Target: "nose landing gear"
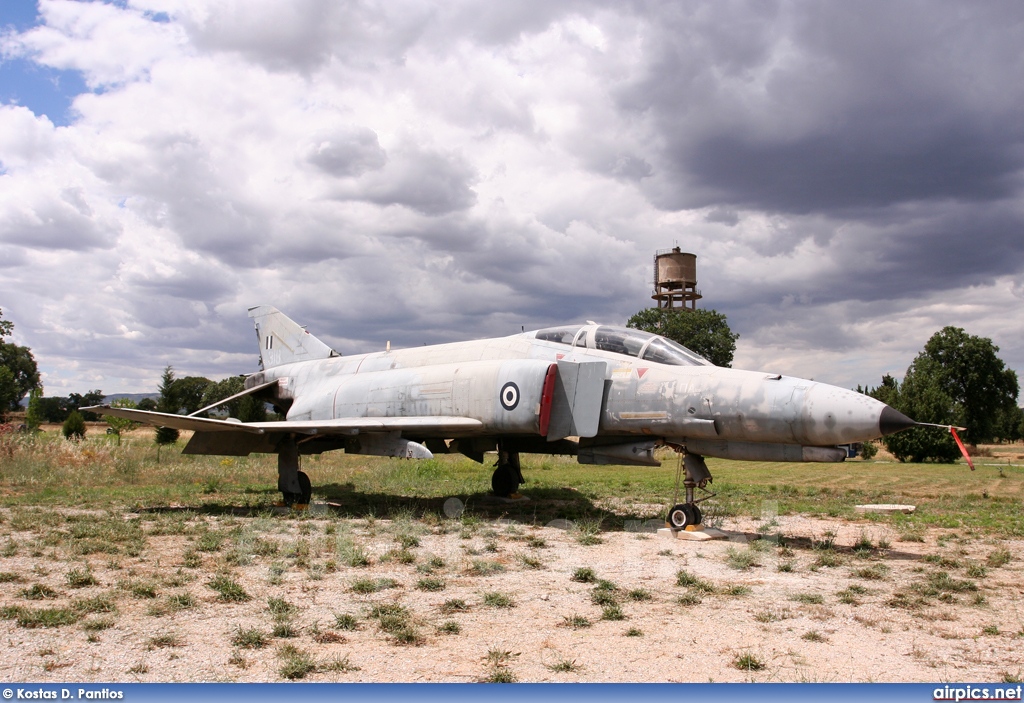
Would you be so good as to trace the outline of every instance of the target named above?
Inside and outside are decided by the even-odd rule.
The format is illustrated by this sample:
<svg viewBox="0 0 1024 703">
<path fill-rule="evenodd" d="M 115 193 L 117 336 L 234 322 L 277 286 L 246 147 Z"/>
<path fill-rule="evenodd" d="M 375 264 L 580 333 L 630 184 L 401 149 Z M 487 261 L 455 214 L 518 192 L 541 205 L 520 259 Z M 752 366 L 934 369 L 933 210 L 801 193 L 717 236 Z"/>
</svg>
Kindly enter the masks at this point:
<svg viewBox="0 0 1024 703">
<path fill-rule="evenodd" d="M 672 529 L 678 530 L 682 530 L 691 525 L 700 525 L 702 521 L 702 514 L 698 506 L 694 503 L 682 503 L 674 506 L 669 510 L 667 522 Z"/>
<path fill-rule="evenodd" d="M 713 479 L 707 466 L 702 456 L 694 454 L 684 453 L 680 465 L 677 469 L 675 496 L 673 500 L 674 505 L 668 512 L 666 523 L 672 530 L 680 531 L 692 527 L 696 528 L 702 525 L 703 515 L 697 504 L 715 494 L 710 494 L 700 499 L 695 499 L 695 488 L 704 489 Z M 680 480 L 683 476 L 685 468 L 685 479 L 682 483 L 685 490 L 685 502 L 677 504 Z"/>
</svg>

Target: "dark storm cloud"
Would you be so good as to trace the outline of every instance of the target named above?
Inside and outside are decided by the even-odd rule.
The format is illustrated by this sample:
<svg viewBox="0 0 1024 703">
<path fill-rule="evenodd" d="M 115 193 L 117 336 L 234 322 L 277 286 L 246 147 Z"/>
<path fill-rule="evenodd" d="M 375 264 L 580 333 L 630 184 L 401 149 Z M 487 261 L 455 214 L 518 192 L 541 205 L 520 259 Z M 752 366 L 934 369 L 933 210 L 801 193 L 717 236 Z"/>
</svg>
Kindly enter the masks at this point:
<svg viewBox="0 0 1024 703">
<path fill-rule="evenodd" d="M 882 224 L 829 221 L 817 218 L 804 222 L 797 220 L 788 222 L 792 246 L 773 250 L 766 246 L 760 265 L 761 275 L 751 278 L 749 269 L 735 270 L 728 261 L 722 262 L 721 270 L 730 281 L 714 287 L 715 304 L 739 308 L 757 298 L 778 303 L 788 298 L 823 305 L 844 301 L 873 303 L 927 296 L 932 292 L 988 283 L 995 277 L 1014 274 L 1024 269 L 1024 246 L 1021 246 L 1024 218 L 1015 208 L 1000 203 L 981 209 L 968 204 L 945 203 L 904 209 Z M 821 246 L 816 259 L 825 266 L 803 272 L 800 276 L 772 277 L 771 270 L 785 271 L 794 246 L 818 234 Z M 785 234 L 765 241 L 778 243 Z"/>
<path fill-rule="evenodd" d="M 222 300 L 234 291 L 236 283 L 234 274 L 207 261 L 194 259 L 178 262 L 178 266 L 158 275 L 135 272 L 124 274 L 121 278 L 125 283 L 138 289 L 148 300 L 155 296 L 166 296 L 170 299 L 178 299 L 178 307 L 188 300 L 200 300 L 212 303 Z"/>
<path fill-rule="evenodd" d="M 722 224 L 732 227 L 738 224 L 740 219 L 739 214 L 736 210 L 729 208 L 724 208 L 720 207 L 710 210 L 705 217 L 706 222 Z"/>
<path fill-rule="evenodd" d="M 859 3 L 855 6 L 756 3 L 705 7 L 699 12 L 671 11 L 652 29 L 656 36 L 644 79 L 617 89 L 623 109 L 651 111 L 664 148 L 660 179 L 648 192 L 659 207 L 670 209 L 726 204 L 789 213 L 834 212 L 880 207 L 908 201 L 955 199 L 985 201 L 1005 197 L 1015 187 L 1014 177 L 1024 165 L 1024 123 L 1019 118 L 1021 49 L 1024 44 L 1024 5 L 978 5 Z"/>
<path fill-rule="evenodd" d="M 989 282 L 994 277 L 1018 273 L 1024 269 L 1024 215 L 1017 209 L 994 205 L 984 208 L 950 207 L 941 218 L 926 218 L 893 232 L 881 249 L 879 259 L 884 259 L 889 279 L 886 283 L 884 295 L 910 297 L 924 290 L 940 290 L 944 288 L 957 288 Z M 873 299 L 866 294 L 859 299 Z"/>
<path fill-rule="evenodd" d="M 965 125 L 962 129 L 920 133 L 908 125 L 905 133 L 887 134 L 885 139 L 871 138 L 870 129 L 850 125 L 848 129 L 822 135 L 811 135 L 788 143 L 753 143 L 740 134 L 709 136 L 690 146 L 683 157 L 689 177 L 712 202 L 724 201 L 744 207 L 794 213 L 852 211 L 909 201 L 955 199 L 994 200 L 1012 193 L 1012 178 L 1021 165 L 1020 157 L 1007 150 L 1005 144 Z M 682 204 L 667 200 L 665 206 Z"/>
<path fill-rule="evenodd" d="M 487 229 L 485 222 L 467 218 L 459 212 L 445 217 L 432 217 L 405 227 L 383 232 L 382 239 L 386 246 L 405 246 L 411 241 L 420 244 L 426 249 L 434 252 L 451 253 L 457 261 L 486 246 Z"/>
<path fill-rule="evenodd" d="M 339 189 L 338 199 L 361 200 L 381 205 L 401 205 L 426 215 L 443 215 L 471 207 L 476 201 L 476 195 L 472 188 L 477 176 L 469 162 L 460 155 L 422 148 L 414 145 L 407 145 L 393 151 L 382 169 L 365 175 L 356 186 L 345 186 Z"/>
</svg>

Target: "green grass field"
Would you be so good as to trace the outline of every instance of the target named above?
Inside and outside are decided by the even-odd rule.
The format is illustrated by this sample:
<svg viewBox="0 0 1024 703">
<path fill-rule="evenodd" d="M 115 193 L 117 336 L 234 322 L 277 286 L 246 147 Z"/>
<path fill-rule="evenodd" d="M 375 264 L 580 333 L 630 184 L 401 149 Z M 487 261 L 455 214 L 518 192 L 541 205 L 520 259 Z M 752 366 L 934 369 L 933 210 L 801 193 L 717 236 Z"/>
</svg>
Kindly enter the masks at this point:
<svg viewBox="0 0 1024 703">
<path fill-rule="evenodd" d="M 506 517 L 524 522 L 543 523 L 556 519 L 599 519 L 602 529 L 622 529 L 627 520 L 660 518 L 674 494 L 677 457 L 667 452 L 661 468 L 577 465 L 575 458 L 524 456 L 523 467 L 529 503 L 511 505 L 489 499 L 490 462 L 483 466 L 456 454 L 419 462 L 332 453 L 303 459 L 303 467 L 314 483 L 314 501 L 328 501 L 344 516 L 441 513 L 446 498 L 460 497 L 470 514 L 485 518 Z M 950 465 L 851 461 L 838 464 L 786 464 L 708 460 L 717 496 L 704 504 L 707 514 L 716 516 L 802 513 L 852 518 L 854 505 L 864 503 L 910 503 L 919 507 L 913 516 L 867 517 L 907 526 L 974 527 L 999 536 L 1024 536 L 1024 467 L 1009 463 L 995 446 L 972 473 L 963 463 Z M 127 436 L 119 448 L 112 437 L 92 433 L 83 443 L 69 443 L 52 433 L 0 436 L 0 489 L 3 504 L 100 508 L 157 509 L 176 506 L 214 513 L 263 512 L 276 500 L 276 456 L 256 456 L 244 458 L 182 456 L 180 444 L 158 450 L 146 435 Z"/>
</svg>

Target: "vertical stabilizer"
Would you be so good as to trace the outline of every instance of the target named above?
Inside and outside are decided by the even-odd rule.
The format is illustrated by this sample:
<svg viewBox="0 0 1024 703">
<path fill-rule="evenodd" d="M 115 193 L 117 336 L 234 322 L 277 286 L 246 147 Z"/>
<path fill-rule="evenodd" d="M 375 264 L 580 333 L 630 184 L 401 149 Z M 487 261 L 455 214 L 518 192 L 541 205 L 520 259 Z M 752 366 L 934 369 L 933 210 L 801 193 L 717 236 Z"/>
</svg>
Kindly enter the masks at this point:
<svg viewBox="0 0 1024 703">
<path fill-rule="evenodd" d="M 260 348 L 260 361 L 262 370 L 281 365 L 295 362 L 329 358 L 339 355 L 326 344 L 272 306 L 257 306 L 249 309 L 249 315 L 254 321 Z"/>
</svg>

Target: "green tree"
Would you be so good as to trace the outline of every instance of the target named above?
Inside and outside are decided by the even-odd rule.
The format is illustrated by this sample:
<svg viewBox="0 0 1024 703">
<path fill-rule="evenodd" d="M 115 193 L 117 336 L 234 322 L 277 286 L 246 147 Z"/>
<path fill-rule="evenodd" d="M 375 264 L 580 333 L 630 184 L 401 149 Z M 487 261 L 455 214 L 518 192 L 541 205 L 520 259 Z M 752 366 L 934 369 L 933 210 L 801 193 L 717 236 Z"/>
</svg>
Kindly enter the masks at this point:
<svg viewBox="0 0 1024 703">
<path fill-rule="evenodd" d="M 266 404 L 263 400 L 256 398 L 252 395 L 247 395 L 239 400 L 239 407 L 237 417 L 241 422 L 262 422 L 268 419 L 267 415 Z"/>
<path fill-rule="evenodd" d="M 76 410 L 71 412 L 63 424 L 62 429 L 63 436 L 67 439 L 77 441 L 84 439 L 86 432 L 86 427 L 84 417 Z"/>
<path fill-rule="evenodd" d="M 244 422 L 255 422 L 267 420 L 265 405 L 264 401 L 256 399 L 251 396 L 245 396 L 219 407 L 227 410 L 228 416 L 236 418 Z M 241 392 L 244 390 L 244 379 L 240 376 L 233 376 L 218 382 L 211 382 L 204 393 L 203 406 L 207 406 Z"/>
<path fill-rule="evenodd" d="M 937 434 L 929 437 L 915 434 L 913 441 L 908 441 L 908 436 L 900 436 L 897 441 L 891 442 L 889 438 L 881 440 L 886 447 L 901 462 L 910 458 L 928 456 L 933 444 L 943 448 L 941 455 L 945 455 L 945 439 Z M 889 374 L 885 374 L 880 385 L 874 388 L 857 386 L 856 391 L 870 396 L 894 408 L 898 409 L 902 407 L 900 396 L 900 386 L 897 380 Z M 877 452 L 877 446 L 872 442 L 864 442 L 862 455 L 864 459 L 871 459 Z M 914 458 L 914 461 L 923 461 L 923 458 Z M 910 431 L 899 434 L 909 435 Z M 911 432 L 917 433 L 921 427 Z"/>
<path fill-rule="evenodd" d="M 902 384 L 887 384 L 883 378 L 883 385 L 869 393 L 917 421 L 966 427 L 962 439 L 971 443 L 990 441 L 1000 433 L 1000 418 L 1013 411 L 1019 391 L 1017 376 L 997 357 L 998 347 L 989 339 L 967 334 L 963 329 L 948 326 L 933 335 L 908 369 Z M 884 439 L 885 445 L 899 460 L 953 462 L 961 455 L 949 431 L 939 428 L 919 428 L 888 436 Z"/>
<path fill-rule="evenodd" d="M 0 416 L 9 410 L 17 410 L 22 399 L 32 390 L 41 386 L 37 365 L 29 348 L 4 341 L 4 337 L 13 333 L 13 322 L 2 319 L 2 310 L 0 310 L 0 369 L 6 369 L 7 373 L 0 371 Z"/>
<path fill-rule="evenodd" d="M 147 411 L 157 411 L 157 402 L 153 398 L 149 397 L 145 397 L 138 402 L 137 409 Z"/>
<path fill-rule="evenodd" d="M 205 390 L 202 401 L 204 408 L 244 390 L 244 382 L 241 376 L 233 376 L 219 381 L 212 381 Z M 214 412 L 225 411 L 232 417 L 237 417 L 238 400 L 217 407 Z"/>
<path fill-rule="evenodd" d="M 899 385 L 897 380 L 889 374 L 884 374 L 881 385 L 873 389 L 862 389 L 858 386 L 857 391 L 870 396 L 894 408 L 899 408 Z"/>
<path fill-rule="evenodd" d="M 40 397 L 37 405 L 41 416 L 45 422 L 54 423 L 62 423 L 67 417 L 70 411 L 67 405 L 67 399 L 60 397 Z"/>
<path fill-rule="evenodd" d="M 945 417 L 935 422 L 945 422 L 966 427 L 963 438 L 972 443 L 990 441 L 996 436 L 999 414 L 1015 407 L 1019 391 L 1018 377 L 997 355 L 999 348 L 992 343 L 991 339 L 969 335 L 961 328 L 945 327 L 929 339 L 923 351 L 913 362 L 903 383 L 902 394 L 906 400 L 913 402 L 919 394 L 925 404 L 933 394 L 936 405 L 942 400 L 945 404 Z"/>
<path fill-rule="evenodd" d="M 1024 430 L 1024 408 L 1014 405 L 1001 411 L 997 423 L 997 428 L 996 437 L 1001 441 L 1010 442 L 1014 442 L 1024 438 L 1021 431 Z"/>
<path fill-rule="evenodd" d="M 177 414 L 180 408 L 180 404 L 174 394 L 174 383 L 175 379 L 172 365 L 168 365 L 163 372 L 161 384 L 159 388 L 160 397 L 157 403 L 157 411 L 172 414 Z M 156 443 L 159 445 L 172 444 L 177 441 L 180 434 L 177 429 L 166 427 L 158 427 L 156 431 Z"/>
<path fill-rule="evenodd" d="M 121 435 L 127 432 L 131 432 L 139 426 L 138 422 L 125 418 L 108 415 L 105 419 L 107 423 L 117 436 L 117 443 L 119 447 L 121 443 Z M 132 409 L 136 408 L 136 403 L 129 398 L 125 397 L 114 400 L 110 405 L 115 408 L 123 408 Z"/>
<path fill-rule="evenodd" d="M 865 460 L 870 460 L 876 456 L 878 448 L 875 442 L 871 441 L 866 441 L 861 443 L 860 452 L 861 457 Z"/>
<path fill-rule="evenodd" d="M 66 405 L 69 411 L 79 410 L 86 421 L 98 421 L 99 417 L 95 413 L 89 412 L 81 412 L 81 408 L 94 406 L 102 403 L 105 396 L 101 390 L 95 389 L 84 394 L 73 393 L 69 394 Z"/>
<path fill-rule="evenodd" d="M 203 399 L 206 388 L 211 384 L 210 380 L 204 377 L 193 377 L 189 376 L 173 380 L 172 393 L 179 407 L 174 412 L 184 410 L 185 414 L 192 414 L 204 406 Z"/>
<path fill-rule="evenodd" d="M 633 315 L 627 322 L 627 326 L 664 336 L 692 350 L 717 366 L 727 367 L 731 365 L 739 335 L 732 332 L 728 325 L 726 316 L 714 310 L 688 310 L 657 308 L 647 308 Z"/>
<path fill-rule="evenodd" d="M 5 422 L 7 412 L 11 409 L 12 405 L 16 405 L 18 400 L 18 389 L 14 375 L 11 370 L 4 366 L 0 366 L 0 422 Z"/>
<path fill-rule="evenodd" d="M 29 401 L 25 417 L 27 430 L 34 431 L 38 429 L 44 420 L 41 409 L 42 387 L 31 390 L 29 397 Z"/>
</svg>

